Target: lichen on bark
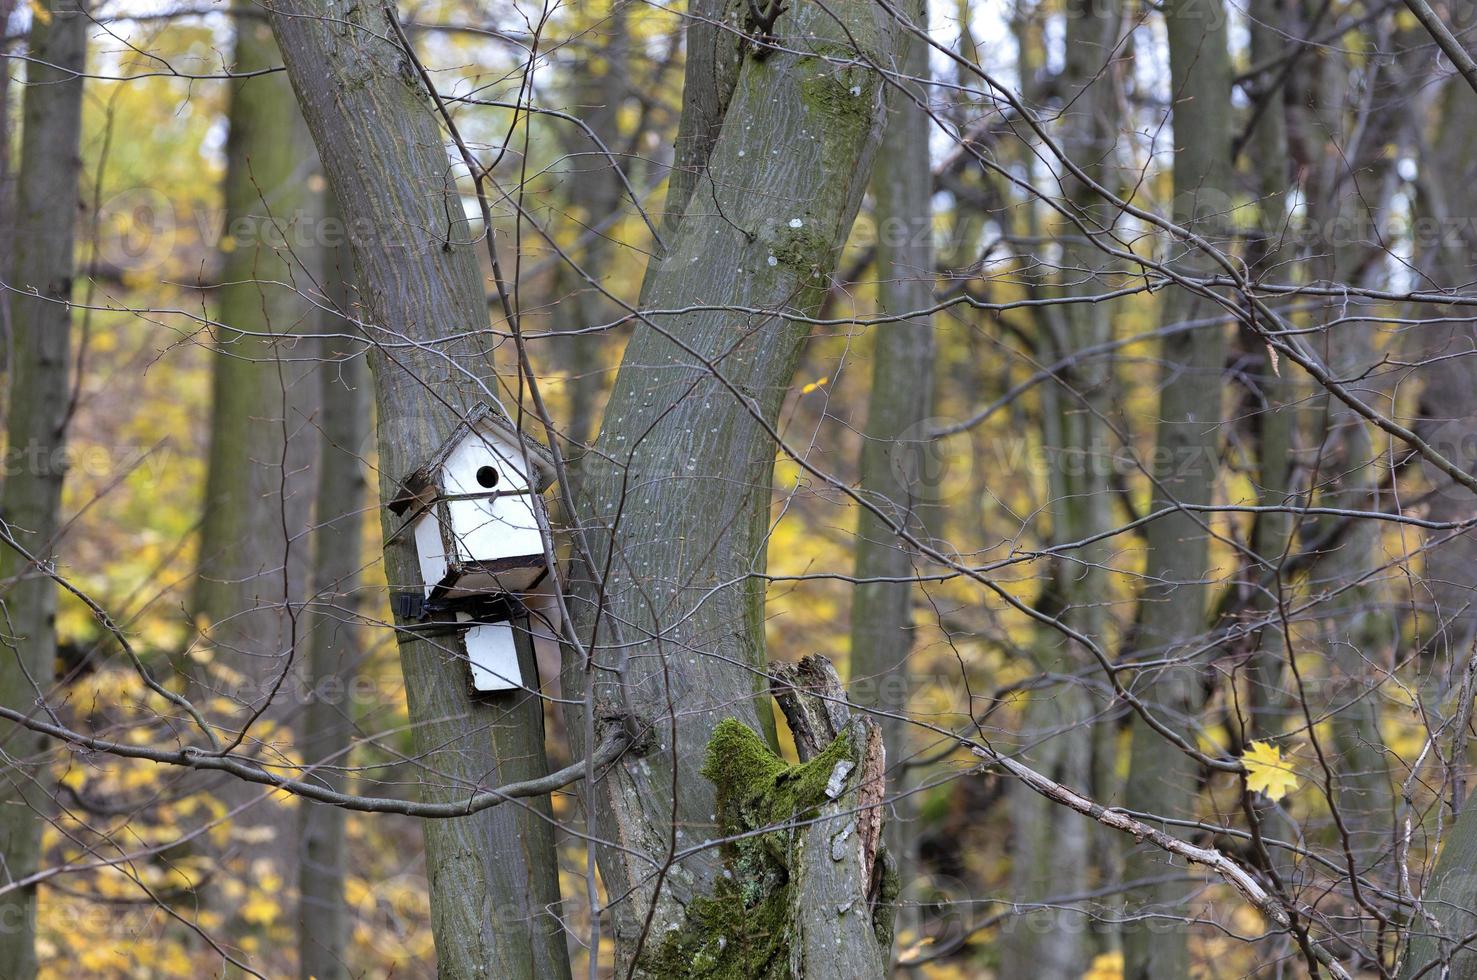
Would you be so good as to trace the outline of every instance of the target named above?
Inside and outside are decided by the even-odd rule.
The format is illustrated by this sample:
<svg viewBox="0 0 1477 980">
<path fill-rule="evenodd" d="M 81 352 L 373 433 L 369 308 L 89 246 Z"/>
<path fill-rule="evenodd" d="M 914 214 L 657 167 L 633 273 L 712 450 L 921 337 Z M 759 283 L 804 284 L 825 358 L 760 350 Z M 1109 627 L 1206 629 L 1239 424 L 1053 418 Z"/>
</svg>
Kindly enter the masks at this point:
<svg viewBox="0 0 1477 980">
<path fill-rule="evenodd" d="M 709 741 L 702 773 L 715 786 L 722 845 L 723 873 L 712 895 L 695 899 L 688 905 L 683 926 L 667 934 L 642 961 L 642 974 L 655 980 L 694 978 L 701 980 L 787 980 L 796 976 L 791 946 L 796 934 L 796 919 L 791 913 L 799 878 L 793 871 L 804 831 L 824 804 L 848 792 L 859 765 L 850 731 L 841 732 L 816 758 L 794 766 L 784 761 L 749 727 L 731 717 L 718 723 Z"/>
</svg>

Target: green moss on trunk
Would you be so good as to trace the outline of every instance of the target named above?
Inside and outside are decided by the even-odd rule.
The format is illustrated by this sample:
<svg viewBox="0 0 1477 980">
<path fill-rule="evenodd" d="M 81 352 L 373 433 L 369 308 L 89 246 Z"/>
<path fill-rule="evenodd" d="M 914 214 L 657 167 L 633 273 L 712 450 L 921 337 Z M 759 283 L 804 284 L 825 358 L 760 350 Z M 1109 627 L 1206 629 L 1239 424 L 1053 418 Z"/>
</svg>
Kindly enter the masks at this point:
<svg viewBox="0 0 1477 980">
<path fill-rule="evenodd" d="M 799 833 L 828 797 L 827 789 L 840 765 L 855 764 L 851 739 L 844 733 L 807 764 L 790 765 L 773 753 L 761 737 L 736 719 L 725 719 L 717 725 L 708 743 L 703 775 L 717 787 L 718 818 L 726 841 L 722 846 L 724 874 L 713 894 L 690 902 L 683 927 L 667 935 L 642 961 L 643 972 L 654 979 L 697 978 L 704 980 L 781 980 L 791 977 L 791 866 Z"/>
</svg>

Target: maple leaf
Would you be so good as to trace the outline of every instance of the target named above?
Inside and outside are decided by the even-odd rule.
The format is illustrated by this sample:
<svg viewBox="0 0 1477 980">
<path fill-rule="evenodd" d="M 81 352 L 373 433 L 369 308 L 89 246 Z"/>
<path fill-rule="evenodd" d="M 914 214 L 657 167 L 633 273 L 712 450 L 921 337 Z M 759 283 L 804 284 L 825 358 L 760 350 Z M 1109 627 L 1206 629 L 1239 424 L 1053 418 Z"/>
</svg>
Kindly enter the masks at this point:
<svg viewBox="0 0 1477 980">
<path fill-rule="evenodd" d="M 1263 741 L 1254 741 L 1240 759 L 1246 770 L 1247 785 L 1250 790 L 1262 793 L 1273 801 L 1279 800 L 1298 786 L 1298 778 L 1282 756 L 1280 748 Z"/>
</svg>

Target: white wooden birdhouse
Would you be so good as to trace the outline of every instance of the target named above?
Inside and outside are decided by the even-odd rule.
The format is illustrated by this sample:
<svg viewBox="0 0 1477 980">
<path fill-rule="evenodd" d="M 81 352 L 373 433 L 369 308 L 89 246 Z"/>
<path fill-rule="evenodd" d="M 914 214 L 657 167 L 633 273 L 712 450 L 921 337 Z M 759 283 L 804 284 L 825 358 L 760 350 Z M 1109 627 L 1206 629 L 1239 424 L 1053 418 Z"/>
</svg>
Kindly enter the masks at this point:
<svg viewBox="0 0 1477 980">
<path fill-rule="evenodd" d="M 407 476 L 390 508 L 410 521 L 427 604 L 453 605 L 460 599 L 527 592 L 547 571 L 546 550 L 540 522 L 544 509 L 541 494 L 554 480 L 554 463 L 545 448 L 517 430 L 502 412 L 484 404 L 471 413 L 427 462 Z"/>
</svg>

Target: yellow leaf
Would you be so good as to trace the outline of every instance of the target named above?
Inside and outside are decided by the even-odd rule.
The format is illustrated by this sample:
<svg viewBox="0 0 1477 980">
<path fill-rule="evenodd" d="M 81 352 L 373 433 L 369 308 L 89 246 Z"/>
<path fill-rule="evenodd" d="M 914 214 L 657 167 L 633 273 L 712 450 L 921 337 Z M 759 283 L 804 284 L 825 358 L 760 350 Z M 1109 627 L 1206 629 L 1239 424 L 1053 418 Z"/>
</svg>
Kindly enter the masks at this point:
<svg viewBox="0 0 1477 980">
<path fill-rule="evenodd" d="M 259 894 L 253 896 L 248 902 L 241 906 L 239 911 L 242 918 L 246 922 L 258 925 L 269 925 L 278 918 L 282 910 L 280 906 L 265 896 Z"/>
<path fill-rule="evenodd" d="M 1263 741 L 1255 741 L 1241 758 L 1247 772 L 1247 787 L 1253 791 L 1262 793 L 1275 802 L 1297 787 L 1298 778 L 1282 757 L 1280 748 Z"/>
<path fill-rule="evenodd" d="M 34 17 L 41 24 L 50 24 L 52 20 L 52 12 L 47 8 L 38 0 L 30 0 L 30 7 Z"/>
<path fill-rule="evenodd" d="M 813 382 L 805 384 L 801 390 L 801 394 L 809 394 L 822 387 L 829 382 L 829 377 L 825 376 Z"/>
<path fill-rule="evenodd" d="M 1124 967 L 1123 956 L 1121 952 L 1111 952 L 1098 955 L 1094 958 L 1087 971 L 1083 975 L 1082 980 L 1122 980 L 1124 973 Z"/>
</svg>

